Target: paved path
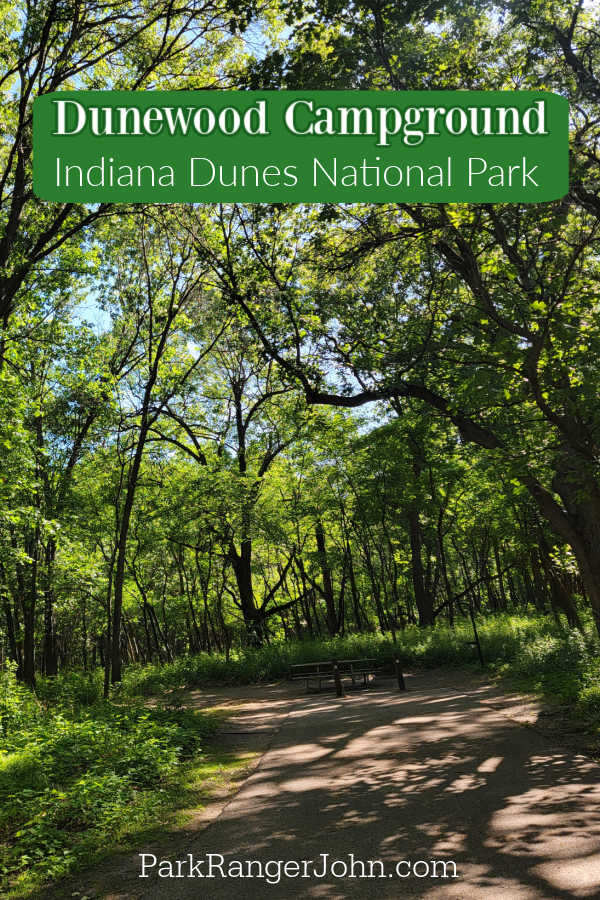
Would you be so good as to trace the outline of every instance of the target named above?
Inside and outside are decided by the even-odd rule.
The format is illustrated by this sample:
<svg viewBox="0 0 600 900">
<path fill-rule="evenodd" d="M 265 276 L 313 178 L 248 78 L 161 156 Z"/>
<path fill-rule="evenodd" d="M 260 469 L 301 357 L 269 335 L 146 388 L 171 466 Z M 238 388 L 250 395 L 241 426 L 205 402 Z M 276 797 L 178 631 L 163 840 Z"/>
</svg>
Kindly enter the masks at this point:
<svg viewBox="0 0 600 900">
<path fill-rule="evenodd" d="M 314 860 L 318 869 L 324 852 L 334 859 L 382 860 L 386 867 L 386 878 L 285 878 L 271 886 L 259 879 L 148 878 L 123 891 L 103 896 L 141 897 L 145 900 L 186 900 L 190 898 L 380 898 L 414 896 L 429 898 L 507 900 L 591 897 L 600 896 L 600 765 L 556 745 L 524 722 L 529 712 L 491 686 L 427 673 L 411 678 L 407 695 L 389 687 L 353 693 L 339 700 L 329 694 L 303 696 L 299 688 L 283 686 L 248 704 L 235 729 L 278 729 L 259 766 L 210 827 L 200 833 L 176 855 L 182 860 L 191 852 L 197 861 L 208 853 L 224 855 L 226 867 L 232 860 Z M 387 876 L 400 860 L 455 860 L 459 878 L 396 878 Z"/>
</svg>

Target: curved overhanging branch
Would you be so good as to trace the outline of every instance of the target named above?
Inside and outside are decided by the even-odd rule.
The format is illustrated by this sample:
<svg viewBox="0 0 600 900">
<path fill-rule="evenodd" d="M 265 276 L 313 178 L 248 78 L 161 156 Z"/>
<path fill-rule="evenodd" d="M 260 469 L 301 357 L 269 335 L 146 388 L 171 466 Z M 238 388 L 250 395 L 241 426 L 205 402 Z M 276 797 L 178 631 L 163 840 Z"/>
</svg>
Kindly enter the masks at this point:
<svg viewBox="0 0 600 900">
<path fill-rule="evenodd" d="M 455 408 L 452 403 L 441 395 L 421 384 L 404 380 L 351 394 L 342 394 L 323 390 L 313 385 L 307 373 L 301 366 L 285 357 L 273 344 L 258 321 L 248 300 L 239 294 L 234 298 L 243 310 L 268 355 L 301 385 L 308 405 L 325 405 L 343 408 L 357 408 L 368 403 L 403 398 L 418 399 L 432 407 L 455 425 L 464 441 L 475 444 L 485 449 L 508 452 L 508 447 L 491 428 L 478 422 L 471 416 Z M 586 556 L 580 537 L 567 514 L 555 497 L 531 472 L 526 471 L 514 476 L 533 498 L 540 511 L 554 529 L 573 549 L 577 556 Z"/>
</svg>

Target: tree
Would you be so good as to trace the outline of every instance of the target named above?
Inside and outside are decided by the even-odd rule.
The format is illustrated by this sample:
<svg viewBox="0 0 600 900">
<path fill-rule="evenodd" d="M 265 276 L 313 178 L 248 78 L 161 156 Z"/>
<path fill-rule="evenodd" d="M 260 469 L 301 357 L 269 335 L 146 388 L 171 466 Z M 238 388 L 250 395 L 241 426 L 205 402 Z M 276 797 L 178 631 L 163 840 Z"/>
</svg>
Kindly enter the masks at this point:
<svg viewBox="0 0 600 900">
<path fill-rule="evenodd" d="M 132 90 L 164 88 L 176 84 L 176 88 L 202 88 L 222 82 L 224 69 L 235 78 L 235 64 L 231 51 L 236 48 L 236 36 L 244 31 L 254 11 L 252 2 L 199 0 L 179 3 L 172 0 L 149 0 L 143 3 L 116 5 L 108 0 L 36 0 L 21 0 L 17 3 L 3 3 L 0 37 L 4 51 L 0 83 L 2 94 L 2 149 L 0 167 L 0 322 L 5 332 L 22 289 L 40 264 L 51 265 L 56 251 L 66 244 L 81 242 L 85 228 L 111 211 L 104 205 L 41 203 L 32 192 L 32 109 L 35 96 L 74 88 Z"/>
<path fill-rule="evenodd" d="M 540 73 L 553 69 L 555 83 L 584 101 L 573 131 L 575 188 L 565 200 L 537 206 L 419 206 L 407 204 L 342 208 L 329 206 L 303 218 L 305 233 L 300 254 L 297 240 L 287 251 L 281 237 L 299 228 L 295 211 L 276 208 L 267 215 L 239 209 L 235 234 L 245 235 L 256 266 L 242 279 L 229 276 L 229 296 L 244 311 L 270 357 L 301 384 L 309 403 L 353 407 L 379 400 L 425 403 L 456 426 L 462 438 L 489 450 L 504 473 L 526 489 L 551 527 L 572 548 L 600 629 L 600 488 L 597 477 L 597 406 L 594 399 L 599 335 L 593 305 L 598 286 L 598 220 L 594 210 L 592 176 L 597 127 L 592 115 L 595 55 L 591 41 L 577 36 L 589 34 L 589 17 L 579 10 L 552 27 L 549 15 L 530 16 L 527 28 L 519 28 L 514 19 L 499 23 L 479 17 L 468 55 L 436 86 L 469 86 L 469 63 L 477 47 L 493 33 L 506 68 L 482 69 L 487 79 L 479 86 L 498 87 L 499 78 L 519 74 L 521 87 L 539 87 Z M 555 41 L 540 51 L 530 31 L 548 28 Z M 450 12 L 443 20 L 449 35 L 457 35 L 465 23 Z M 565 49 L 565 36 L 580 47 L 579 65 Z M 284 281 L 269 260 L 275 247 L 279 270 L 288 273 Z M 391 18 L 388 44 L 399 46 Z M 354 35 L 357 47 L 364 46 L 360 22 Z M 271 299 L 269 306 L 256 300 L 267 292 Z"/>
<path fill-rule="evenodd" d="M 181 240 L 179 234 L 170 230 L 168 217 L 158 216 L 144 221 L 136 239 L 132 233 L 140 223 L 127 222 L 125 227 L 130 244 L 127 257 L 123 252 L 124 231 L 120 232 L 113 246 L 116 253 L 112 258 L 113 274 L 106 287 L 107 296 L 117 301 L 120 318 L 118 326 L 130 357 L 130 378 L 126 380 L 127 394 L 122 398 L 120 431 L 129 434 L 127 449 L 128 460 L 118 501 L 111 648 L 111 679 L 113 683 L 121 681 L 121 623 L 128 536 L 143 455 L 150 431 L 174 396 L 178 394 L 215 344 L 227 323 L 222 322 L 213 335 L 208 304 L 202 296 L 206 270 L 192 252 L 192 245 Z M 205 312 L 201 338 L 199 328 L 195 333 L 196 342 L 192 352 L 185 347 L 190 317 L 197 318 L 201 308 Z"/>
<path fill-rule="evenodd" d="M 259 504 L 264 485 L 277 458 L 299 438 L 308 425 L 303 403 L 299 395 L 280 379 L 276 367 L 265 358 L 252 332 L 238 323 L 232 323 L 227 332 L 215 345 L 208 361 L 208 371 L 200 381 L 198 398 L 169 405 L 165 413 L 180 436 L 177 440 L 163 428 L 154 430 L 158 438 L 176 445 L 202 466 L 212 465 L 214 472 L 226 477 L 225 495 L 219 506 L 219 523 L 216 527 L 227 559 L 235 575 L 238 604 L 250 639 L 260 642 L 264 639 L 266 620 L 280 610 L 273 601 L 293 561 L 294 549 L 289 550 L 272 584 L 265 583 L 261 598 L 256 593 L 254 540 L 261 528 Z M 206 451 L 207 440 L 215 442 L 213 452 Z"/>
</svg>

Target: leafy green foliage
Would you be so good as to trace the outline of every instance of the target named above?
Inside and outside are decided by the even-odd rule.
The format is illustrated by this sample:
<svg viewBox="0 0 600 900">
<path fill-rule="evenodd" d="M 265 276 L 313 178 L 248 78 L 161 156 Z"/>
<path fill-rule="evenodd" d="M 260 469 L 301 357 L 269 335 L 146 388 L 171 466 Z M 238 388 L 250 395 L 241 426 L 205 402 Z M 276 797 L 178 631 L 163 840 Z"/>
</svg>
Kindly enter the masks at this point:
<svg viewBox="0 0 600 900">
<path fill-rule="evenodd" d="M 39 705 L 30 691 L 16 680 L 15 675 L 16 665 L 9 661 L 4 669 L 0 670 L 0 738 L 4 738 L 8 734 L 16 731 L 38 718 L 40 711 Z"/>
<path fill-rule="evenodd" d="M 458 621 L 453 628 L 441 624 L 430 628 L 407 627 L 398 636 L 396 644 L 380 634 L 359 634 L 327 640 L 277 643 L 255 650 L 251 649 L 233 653 L 228 662 L 221 654 L 203 654 L 181 658 L 170 664 L 128 668 L 122 686 L 124 694 L 130 696 L 149 696 L 166 689 L 219 684 L 242 684 L 286 678 L 291 665 L 322 660 L 370 657 L 389 664 L 397 653 L 405 666 L 443 667 L 479 666 L 470 621 Z M 564 673 L 560 653 L 567 659 L 579 659 L 575 669 L 581 672 L 580 661 L 592 659 L 594 641 L 558 628 L 555 621 L 549 618 L 512 615 L 496 615 L 479 622 L 478 631 L 485 660 L 492 671 L 507 663 L 517 671 L 529 669 L 531 675 L 535 669 L 535 660 L 558 673 Z M 541 645 L 554 647 L 559 656 L 557 661 L 539 651 Z M 588 648 L 583 656 L 578 656 L 574 648 Z M 538 687 L 545 687 L 541 680 Z"/>
<path fill-rule="evenodd" d="M 117 843 L 140 828 L 166 820 L 169 814 L 168 794 L 176 789 L 182 768 L 191 759 L 198 757 L 207 738 L 216 730 L 218 716 L 186 710 L 150 708 L 130 703 L 101 702 L 89 688 L 90 680 L 71 675 L 60 683 L 51 702 L 37 702 L 28 690 L 17 685 L 12 674 L 3 673 L 0 699 L 3 733 L 0 756 L 0 871 L 8 880 L 58 878 L 94 855 L 102 845 Z"/>
<path fill-rule="evenodd" d="M 590 608 L 600 632 L 599 200 L 599 21 L 594 5 L 545 0 L 394 2 L 323 0 L 260 4 L 244 0 L 183 4 L 152 0 L 124 12 L 111 2 L 57 3 L 1 3 L 0 279 L 0 650 L 13 663 L 0 672 L 0 839 L 5 873 L 17 878 L 59 876 L 111 835 L 117 839 L 164 815 L 166 798 L 212 725 L 205 717 L 138 706 L 129 699 L 187 685 L 258 682 L 283 677 L 294 661 L 369 655 L 387 663 L 399 651 L 405 665 L 478 666 L 469 616 L 476 615 L 486 664 L 598 721 L 600 705 L 597 641 L 588 634 Z M 236 86 L 292 88 L 554 90 L 571 100 L 571 189 L 567 197 L 549 204 L 288 206 L 284 204 L 119 208 L 43 203 L 31 191 L 31 105 L 38 92 L 74 88 L 208 88 Z M 255 17 L 256 56 L 240 37 Z"/>
<path fill-rule="evenodd" d="M 557 698 L 566 703 L 575 703 L 578 712 L 591 718 L 600 724 L 600 669 L 597 643 L 588 639 L 578 631 L 565 635 L 547 634 L 536 638 L 523 647 L 510 669 L 510 673 L 524 686 L 530 689 L 539 691 L 548 696 Z"/>
</svg>

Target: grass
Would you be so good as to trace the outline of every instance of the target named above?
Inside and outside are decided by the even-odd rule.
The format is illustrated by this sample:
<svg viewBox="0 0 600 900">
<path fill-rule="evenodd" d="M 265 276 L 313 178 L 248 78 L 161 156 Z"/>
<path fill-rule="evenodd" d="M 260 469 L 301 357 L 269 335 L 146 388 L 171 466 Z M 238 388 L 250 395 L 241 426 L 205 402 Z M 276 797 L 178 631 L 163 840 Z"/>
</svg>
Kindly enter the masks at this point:
<svg viewBox="0 0 600 900">
<path fill-rule="evenodd" d="M 398 652 L 405 667 L 422 666 L 479 667 L 470 621 L 459 621 L 453 629 L 444 624 L 422 630 L 413 625 L 397 635 L 397 644 L 393 643 L 389 635 L 374 634 L 352 635 L 328 640 L 275 643 L 257 650 L 247 649 L 233 652 L 228 663 L 221 654 L 203 654 L 178 658 L 172 663 L 161 665 L 131 666 L 126 670 L 122 687 L 123 694 L 129 696 L 150 696 L 162 691 L 187 686 L 253 683 L 277 680 L 286 677 L 290 665 L 335 657 L 341 659 L 370 656 L 381 662 L 390 662 Z M 478 630 L 484 656 L 490 666 L 513 661 L 539 638 L 551 637 L 561 639 L 564 635 L 552 619 L 503 615 L 486 618 L 479 623 Z"/>
<path fill-rule="evenodd" d="M 540 635 L 524 647 L 513 660 L 497 664 L 495 670 L 517 687 L 540 694 L 550 701 L 571 707 L 574 715 L 585 718 L 592 725 L 600 728 L 600 664 L 598 640 L 595 636 L 575 631 L 565 633 Z"/>
<path fill-rule="evenodd" d="M 60 696 L 42 702 L 16 683 L 11 672 L 0 673 L 0 881 L 8 898 L 27 897 L 48 882 L 54 882 L 119 850 L 136 847 L 149 838 L 156 839 L 205 804 L 215 790 L 226 788 L 246 771 L 250 758 L 222 752 L 209 741 L 226 713 L 220 709 L 196 711 L 158 707 L 150 708 L 130 698 L 117 703 L 99 701 L 80 675 L 79 690 L 72 691 L 78 679 L 70 675 Z M 83 703 L 73 695 L 83 691 L 91 702 Z"/>
<path fill-rule="evenodd" d="M 210 740 L 226 712 L 146 705 L 144 698 L 187 687 L 272 681 L 285 677 L 291 664 L 333 658 L 373 657 L 387 663 L 398 653 L 404 666 L 479 668 L 470 622 L 460 622 L 452 629 L 443 624 L 427 629 L 407 628 L 393 645 L 389 636 L 368 634 L 318 641 L 273 644 L 259 650 L 237 651 L 228 662 L 222 656 L 204 654 L 182 658 L 163 666 L 130 667 L 111 701 L 101 701 L 101 674 L 72 673 L 38 682 L 37 697 L 16 682 L 11 671 L 0 672 L 0 872 L 11 898 L 27 897 L 47 881 L 56 881 L 119 850 L 156 842 L 170 828 L 184 826 L 193 810 L 198 810 L 216 790 L 228 789 L 243 776 L 252 758 L 220 751 Z M 598 639 L 589 623 L 582 633 L 564 628 L 548 618 L 505 615 L 485 618 L 477 626 L 488 673 L 506 678 L 512 686 L 542 695 L 565 715 L 584 723 L 586 731 L 600 739 L 600 659 Z"/>
<path fill-rule="evenodd" d="M 411 626 L 397 636 L 397 644 L 393 643 L 389 635 L 371 634 L 340 637 L 329 640 L 275 643 L 257 650 L 238 650 L 227 663 L 224 656 L 204 654 L 180 658 L 171 664 L 129 667 L 125 674 L 122 689 L 125 696 L 149 696 L 158 692 L 194 686 L 264 682 L 285 678 L 292 664 L 332 658 L 344 659 L 368 656 L 387 664 L 398 653 L 404 667 L 446 667 L 480 669 L 470 621 L 458 621 L 453 629 L 443 623 L 424 630 Z M 600 647 L 593 625 L 589 621 L 582 632 L 562 627 L 550 617 L 501 614 L 480 619 L 477 627 L 487 672 L 503 676 L 514 686 L 543 696 L 548 702 L 568 707 L 569 714 L 585 721 L 591 730 L 600 731 Z"/>
</svg>

